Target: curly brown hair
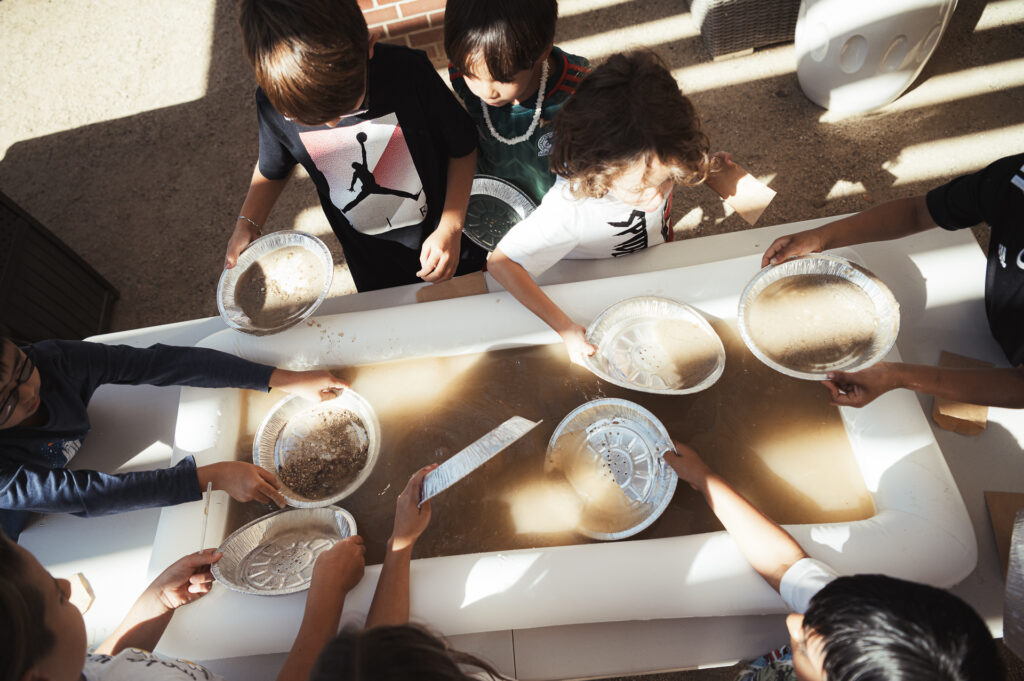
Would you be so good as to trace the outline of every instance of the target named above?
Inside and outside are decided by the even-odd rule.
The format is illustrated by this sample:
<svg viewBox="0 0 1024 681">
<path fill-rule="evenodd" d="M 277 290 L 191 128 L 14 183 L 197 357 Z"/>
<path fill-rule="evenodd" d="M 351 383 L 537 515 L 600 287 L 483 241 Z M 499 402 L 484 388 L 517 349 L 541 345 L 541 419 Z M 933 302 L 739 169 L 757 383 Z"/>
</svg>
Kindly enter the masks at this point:
<svg viewBox="0 0 1024 681">
<path fill-rule="evenodd" d="M 672 170 L 674 181 L 688 185 L 701 184 L 717 167 L 717 159 L 710 157 L 710 143 L 702 128 L 699 116 L 691 101 L 682 93 L 676 81 L 661 58 L 651 50 L 638 50 L 614 54 L 586 76 L 558 113 L 553 123 L 553 145 L 550 157 L 552 171 L 568 180 L 574 196 L 600 198 L 606 194 L 613 180 L 640 162 L 648 169 L 656 158 Z"/>
<path fill-rule="evenodd" d="M 365 90 L 369 45 L 369 34 L 366 22 L 356 0 L 239 0 L 239 21 L 245 54 L 254 69 L 256 80 L 277 112 L 309 125 L 319 125 L 335 119 L 358 106 Z"/>
</svg>

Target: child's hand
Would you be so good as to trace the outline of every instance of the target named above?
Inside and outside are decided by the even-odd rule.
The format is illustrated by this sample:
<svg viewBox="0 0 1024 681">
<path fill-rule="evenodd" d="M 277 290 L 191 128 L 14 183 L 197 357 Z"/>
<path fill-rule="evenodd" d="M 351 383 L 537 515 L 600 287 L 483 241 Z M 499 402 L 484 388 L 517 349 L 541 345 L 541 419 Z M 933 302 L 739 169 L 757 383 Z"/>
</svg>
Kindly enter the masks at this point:
<svg viewBox="0 0 1024 681">
<path fill-rule="evenodd" d="M 769 246 L 762 258 L 761 267 L 765 267 L 770 264 L 778 264 L 792 257 L 813 253 L 820 253 L 825 247 L 816 229 L 802 232 L 778 238 Z"/>
<path fill-rule="evenodd" d="M 679 478 L 686 482 L 694 489 L 702 493 L 710 470 L 694 449 L 683 443 L 673 440 L 675 451 L 668 451 L 663 456 L 666 463 L 675 471 Z"/>
<path fill-rule="evenodd" d="M 318 556 L 312 574 L 311 589 L 323 595 L 344 596 L 359 583 L 363 576 L 365 564 L 365 546 L 363 538 L 358 535 L 353 535 L 340 541 L 331 548 Z"/>
<path fill-rule="evenodd" d="M 228 461 L 197 467 L 197 473 L 200 489 L 205 489 L 208 482 L 213 482 L 213 488 L 225 491 L 234 499 L 241 502 L 256 501 L 264 503 L 272 503 L 282 508 L 286 505 L 285 499 L 278 491 L 279 483 L 273 474 L 251 463 L 239 461 Z"/>
<path fill-rule="evenodd" d="M 828 379 L 822 383 L 829 389 L 831 396 L 831 405 L 840 406 L 863 407 L 881 395 L 899 386 L 893 377 L 892 363 L 881 362 L 861 371 L 852 373 L 837 371 L 829 372 Z"/>
<path fill-rule="evenodd" d="M 597 347 L 588 342 L 586 338 L 586 329 L 579 325 L 574 325 L 566 331 L 559 334 L 565 346 L 570 359 L 573 363 L 581 366 L 585 366 L 585 362 L 584 358 L 594 355 L 597 351 Z"/>
<path fill-rule="evenodd" d="M 336 377 L 328 370 L 294 371 L 282 369 L 275 369 L 270 378 L 269 387 L 274 388 L 279 388 L 291 394 L 299 395 L 310 401 L 319 401 L 332 399 L 349 387 L 348 383 Z"/>
<path fill-rule="evenodd" d="M 412 546 L 426 528 L 429 522 L 431 514 L 430 502 L 426 501 L 420 506 L 423 479 L 429 471 L 437 468 L 438 464 L 429 464 L 419 470 L 411 477 L 403 491 L 399 496 L 396 505 L 396 512 L 393 531 L 391 538 L 391 550 L 399 551 Z"/>
<path fill-rule="evenodd" d="M 711 154 L 711 159 L 718 159 L 720 168 L 728 167 L 734 165 L 731 152 L 719 151 Z"/>
<path fill-rule="evenodd" d="M 251 224 L 246 221 L 238 220 L 228 243 L 224 265 L 225 269 L 233 268 L 236 264 L 239 256 L 248 246 L 251 242 L 260 236 L 260 232 Z"/>
<path fill-rule="evenodd" d="M 447 227 L 442 223 L 427 237 L 422 246 L 420 256 L 421 269 L 415 275 L 428 282 L 438 282 L 450 279 L 456 271 L 460 260 L 462 229 L 457 227 L 453 228 Z"/>
<path fill-rule="evenodd" d="M 209 567 L 221 558 L 221 553 L 215 549 L 207 549 L 200 552 L 189 554 L 181 558 L 164 570 L 147 588 L 146 595 L 152 596 L 165 611 L 170 611 L 196 600 L 209 592 L 214 579 Z"/>
</svg>

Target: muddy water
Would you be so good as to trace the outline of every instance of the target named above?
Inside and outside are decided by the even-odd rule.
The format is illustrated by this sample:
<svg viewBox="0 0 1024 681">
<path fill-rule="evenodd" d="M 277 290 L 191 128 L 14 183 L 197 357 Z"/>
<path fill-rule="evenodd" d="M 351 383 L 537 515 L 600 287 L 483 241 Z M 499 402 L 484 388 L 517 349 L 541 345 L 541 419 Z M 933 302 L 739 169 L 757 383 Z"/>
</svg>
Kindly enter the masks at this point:
<svg viewBox="0 0 1024 681">
<path fill-rule="evenodd" d="M 873 503 L 854 460 L 838 411 L 827 403 L 827 391 L 820 384 L 789 378 L 767 368 L 747 351 L 732 324 L 714 323 L 727 349 L 725 374 L 712 388 L 694 395 L 660 396 L 615 387 L 568 363 L 562 345 L 521 347 L 459 357 L 414 359 L 337 370 L 375 407 L 383 430 L 381 456 L 372 474 L 357 492 L 340 503 L 356 517 L 360 534 L 366 539 L 368 564 L 380 562 L 392 525 L 395 500 L 411 473 L 427 463 L 442 461 L 514 414 L 545 422 L 477 471 L 433 500 L 433 521 L 417 545 L 416 557 L 424 557 L 589 542 L 573 530 L 579 511 L 577 498 L 563 478 L 544 474 L 545 447 L 558 422 L 575 407 L 594 398 L 617 397 L 637 402 L 654 412 L 673 436 L 694 446 L 710 465 L 772 518 L 782 523 L 837 522 L 867 518 L 874 514 Z M 701 498 L 685 484 L 680 484 L 670 505 L 657 522 L 634 538 L 645 539 L 706 532 L 722 528 Z M 251 439 L 262 415 L 278 398 L 254 393 L 240 435 L 240 459 L 251 460 Z M 231 529 L 269 509 L 262 505 L 234 505 Z"/>
</svg>

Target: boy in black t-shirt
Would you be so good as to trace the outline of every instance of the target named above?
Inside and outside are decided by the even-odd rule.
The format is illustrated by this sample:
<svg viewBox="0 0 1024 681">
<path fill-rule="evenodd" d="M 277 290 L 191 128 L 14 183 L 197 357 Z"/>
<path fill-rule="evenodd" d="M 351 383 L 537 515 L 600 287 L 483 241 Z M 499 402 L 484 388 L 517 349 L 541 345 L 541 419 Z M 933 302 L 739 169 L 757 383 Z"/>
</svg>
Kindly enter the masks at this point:
<svg viewBox="0 0 1024 681">
<path fill-rule="evenodd" d="M 891 201 L 860 213 L 814 229 L 778 238 L 763 255 L 762 266 L 781 262 L 791 257 L 859 243 L 898 238 L 938 226 L 953 231 L 986 222 L 991 228 L 985 291 L 986 310 L 991 331 L 1013 368 L 958 369 L 883 362 L 857 373 L 831 372 L 827 384 L 834 404 L 861 407 L 891 389 L 905 388 L 966 403 L 1024 409 L 1024 296 L 1024 153 L 1000 159 L 978 172 L 957 178 L 921 196 Z"/>
<path fill-rule="evenodd" d="M 240 253 L 259 233 L 295 165 L 302 164 L 315 184 L 327 219 L 340 242 L 357 289 L 363 291 L 423 281 L 436 282 L 483 267 L 485 253 L 461 234 L 476 162 L 476 127 L 432 67 L 424 53 L 391 45 L 375 45 L 356 0 L 241 0 L 240 22 L 246 54 L 256 73 L 260 152 L 249 190 L 226 250 L 225 267 L 233 267 Z"/>
</svg>

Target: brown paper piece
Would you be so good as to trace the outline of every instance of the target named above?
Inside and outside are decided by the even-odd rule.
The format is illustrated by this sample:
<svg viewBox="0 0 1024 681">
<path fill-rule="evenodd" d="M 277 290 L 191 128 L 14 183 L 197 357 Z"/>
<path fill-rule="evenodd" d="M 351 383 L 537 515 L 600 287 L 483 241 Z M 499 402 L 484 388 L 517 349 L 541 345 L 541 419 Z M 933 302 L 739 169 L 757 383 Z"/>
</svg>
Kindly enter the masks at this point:
<svg viewBox="0 0 1024 681">
<path fill-rule="evenodd" d="M 966 435 L 977 435 L 984 431 L 987 424 L 988 407 L 960 402 L 938 397 L 934 397 L 932 415 L 936 424 L 947 430 Z M 974 368 L 991 368 L 993 364 L 943 351 L 940 357 L 939 366 L 947 368 L 961 369 Z"/>
<path fill-rule="evenodd" d="M 82 573 L 76 573 L 68 578 L 71 588 L 70 602 L 78 608 L 83 615 L 88 611 L 95 599 L 94 594 L 88 581 Z"/>
<path fill-rule="evenodd" d="M 475 272 L 430 285 L 419 288 L 416 292 L 416 302 L 427 302 L 488 293 L 484 272 Z"/>
<path fill-rule="evenodd" d="M 1015 516 L 1019 510 L 1024 509 L 1024 493 L 985 491 L 984 493 L 1004 579 L 1006 575 Z"/>
<path fill-rule="evenodd" d="M 717 193 L 752 227 L 757 221 L 776 195 L 776 192 L 758 180 L 738 165 L 734 164 L 725 167 L 722 171 L 709 175 L 706 184 Z"/>
</svg>

